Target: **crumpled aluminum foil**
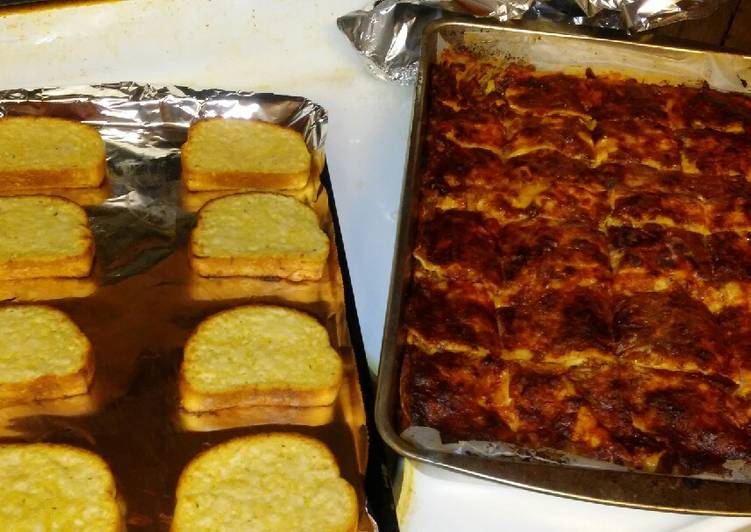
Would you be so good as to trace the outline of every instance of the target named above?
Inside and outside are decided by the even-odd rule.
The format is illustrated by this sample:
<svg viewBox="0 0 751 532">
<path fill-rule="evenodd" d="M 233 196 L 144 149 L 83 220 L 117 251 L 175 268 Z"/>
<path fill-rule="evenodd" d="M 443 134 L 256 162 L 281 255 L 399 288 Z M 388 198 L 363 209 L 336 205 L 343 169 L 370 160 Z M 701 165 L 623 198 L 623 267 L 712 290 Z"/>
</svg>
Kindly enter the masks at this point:
<svg viewBox="0 0 751 532">
<path fill-rule="evenodd" d="M 104 204 L 87 207 L 97 246 L 98 261 L 103 267 L 102 283 L 110 284 L 146 271 L 172 253 L 187 237 L 194 216 L 180 210 L 180 149 L 191 123 L 197 119 L 220 116 L 230 118 L 255 118 L 285 125 L 302 133 L 311 152 L 323 151 L 327 125 L 327 113 L 322 107 L 304 98 L 262 93 L 193 89 L 179 86 L 161 87 L 126 82 L 91 86 L 68 87 L 63 89 L 24 89 L 0 91 L 0 115 L 55 115 L 78 120 L 96 126 L 107 144 L 108 178 L 113 188 L 111 196 Z"/>
<path fill-rule="evenodd" d="M 470 0 L 380 0 L 369 7 L 355 11 L 338 18 L 337 25 L 358 51 L 366 57 L 368 66 L 377 77 L 406 85 L 415 81 L 420 50 L 420 40 L 423 30 L 430 22 L 446 17 L 480 17 L 501 22 L 515 19 L 540 20 L 637 32 L 644 31 L 684 20 L 704 17 L 716 9 L 723 0 Z"/>
</svg>

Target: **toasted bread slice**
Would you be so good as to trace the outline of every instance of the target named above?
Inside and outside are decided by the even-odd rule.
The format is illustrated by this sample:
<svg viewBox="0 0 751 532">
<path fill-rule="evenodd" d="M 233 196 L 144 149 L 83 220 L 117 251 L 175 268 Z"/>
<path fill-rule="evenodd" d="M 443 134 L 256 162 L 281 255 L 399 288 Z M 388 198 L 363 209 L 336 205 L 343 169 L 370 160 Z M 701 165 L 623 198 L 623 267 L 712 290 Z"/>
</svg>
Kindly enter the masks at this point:
<svg viewBox="0 0 751 532">
<path fill-rule="evenodd" d="M 0 280 L 51 277 L 87 277 L 91 271 L 94 254 L 94 242 L 85 211 L 73 202 L 55 196 L 16 196 L 0 198 Z"/>
<path fill-rule="evenodd" d="M 209 432 L 234 428 L 261 425 L 282 425 L 321 426 L 333 422 L 337 405 L 336 401 L 332 405 L 313 407 L 262 406 L 247 406 L 223 409 L 210 412 L 190 412 L 180 409 L 176 413 L 176 421 L 183 430 L 194 432 Z"/>
<path fill-rule="evenodd" d="M 301 134 L 289 128 L 256 120 L 214 118 L 196 122 L 189 129 L 187 141 L 183 146 L 181 154 L 183 182 L 188 190 L 199 191 L 248 188 L 255 190 L 266 191 L 304 188 L 308 180 L 311 167 L 311 156 Z"/>
<path fill-rule="evenodd" d="M 237 438 L 211 448 L 193 460 L 181 474 L 177 488 L 176 505 L 171 531 L 176 532 L 215 530 L 252 530 L 258 532 L 314 531 L 319 532 L 353 532 L 357 526 L 358 506 L 356 494 L 351 485 L 341 477 L 335 458 L 327 447 L 318 440 L 294 433 L 268 433 Z"/>
<path fill-rule="evenodd" d="M 99 205 L 108 199 L 112 192 L 110 180 L 106 180 L 97 188 L 51 188 L 45 187 L 17 189 L 0 189 L 0 196 L 17 196 L 36 195 L 55 196 L 63 198 L 73 202 L 81 206 L 88 206 Z"/>
<path fill-rule="evenodd" d="M 210 277 L 244 276 L 257 277 L 279 277 L 295 281 L 320 279 L 329 253 L 329 239 L 319 226 L 317 216 L 311 208 L 292 198 L 282 195 L 266 193 L 244 193 L 223 197 L 209 202 L 199 211 L 197 223 L 191 238 L 191 260 L 193 269 L 200 275 Z"/>
<path fill-rule="evenodd" d="M 197 212 L 210 201 L 216 199 L 230 195 L 249 192 L 259 192 L 248 188 L 213 191 L 208 191 L 192 192 L 183 186 L 180 191 L 181 197 L 181 205 L 183 209 L 188 212 Z M 310 181 L 304 188 L 292 190 L 279 190 L 273 192 L 294 198 L 304 203 L 309 204 L 313 203 L 316 199 L 319 190 L 314 179 Z"/>
<path fill-rule="evenodd" d="M 57 118 L 24 116 L 0 118 L 0 188 L 6 189 L 81 188 L 95 188 L 100 186 L 105 174 L 105 150 L 104 143 L 98 131 L 93 127 L 74 121 Z"/>
<path fill-rule="evenodd" d="M 117 500 L 115 483 L 107 464 L 98 456 L 88 451 L 65 445 L 39 443 L 0 445 L 0 530 L 15 531 L 89 530 L 118 532 L 124 529 L 122 514 Z"/>
<path fill-rule="evenodd" d="M 7 302 L 21 303 L 40 302 L 63 299 L 88 297 L 95 292 L 97 285 L 94 277 L 80 278 L 58 278 L 40 278 L 28 279 L 0 280 L 0 303 Z"/>
<path fill-rule="evenodd" d="M 66 314 L 54 308 L 42 305 L 0 306 L 0 403 L 13 403 L 66 397 L 86 393 L 93 377 L 94 369 L 94 359 L 91 345 L 88 339 Z"/>
<path fill-rule="evenodd" d="M 340 355 L 331 347 L 327 330 L 312 317 L 304 313 L 284 307 L 259 305 L 248 305 L 220 312 L 201 322 L 186 343 L 180 374 L 179 385 L 182 407 L 189 411 L 210 411 L 239 406 L 326 406 L 334 401 L 341 383 L 343 370 Z"/>
</svg>

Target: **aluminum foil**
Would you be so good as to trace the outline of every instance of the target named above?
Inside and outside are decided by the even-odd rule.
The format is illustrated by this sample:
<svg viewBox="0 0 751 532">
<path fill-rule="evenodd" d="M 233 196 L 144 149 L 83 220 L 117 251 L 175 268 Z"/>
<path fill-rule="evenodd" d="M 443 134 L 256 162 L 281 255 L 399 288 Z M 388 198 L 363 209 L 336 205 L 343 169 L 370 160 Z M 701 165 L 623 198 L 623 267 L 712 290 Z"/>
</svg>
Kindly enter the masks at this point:
<svg viewBox="0 0 751 532">
<path fill-rule="evenodd" d="M 31 404 L 0 404 L 0 441 L 67 443 L 92 450 L 108 461 L 127 510 L 126 520 L 129 530 L 169 530 L 177 479 L 182 469 L 197 453 L 233 436 L 270 430 L 303 432 L 325 442 L 337 457 L 344 478 L 355 487 L 362 507 L 359 531 L 378 530 L 367 509 L 366 471 L 369 444 L 365 409 L 358 376 L 358 359 L 352 344 L 346 304 L 333 217 L 329 203 L 330 183 L 322 178 L 327 120 L 326 110 L 304 98 L 268 94 L 140 85 L 128 82 L 108 85 L 0 91 L 0 115 L 41 115 L 67 117 L 96 126 L 105 140 L 107 152 L 107 181 L 100 190 L 55 190 L 85 206 L 96 241 L 95 270 L 89 279 L 43 279 L 0 283 L 0 300 L 6 304 L 31 301 L 44 302 L 66 311 L 92 342 L 96 363 L 94 381 L 87 395 Z M 307 187 L 297 194 L 314 209 L 333 246 L 321 281 L 296 283 L 279 280 L 242 278 L 203 279 L 190 270 L 187 246 L 197 207 L 215 195 L 189 193 L 181 187 L 179 154 L 190 124 L 197 119 L 218 116 L 262 119 L 294 128 L 303 134 L 315 161 Z M 345 365 L 344 381 L 336 402 L 330 407 L 292 409 L 264 407 L 230 409 L 203 415 L 188 414 L 178 407 L 176 377 L 185 340 L 200 321 L 216 311 L 251 302 L 278 304 L 298 308 L 315 316 L 326 328 Z"/>
<path fill-rule="evenodd" d="M 502 22 L 517 19 L 548 21 L 637 32 L 648 30 L 684 20 L 704 17 L 716 9 L 723 0 L 694 0 L 687 2 L 680 0 L 456 0 L 381 0 L 365 8 L 342 16 L 337 21 L 338 27 L 365 58 L 372 72 L 380 78 L 404 84 L 413 83 L 416 76 L 422 31 L 430 22 L 447 17 L 475 17 Z"/>
</svg>

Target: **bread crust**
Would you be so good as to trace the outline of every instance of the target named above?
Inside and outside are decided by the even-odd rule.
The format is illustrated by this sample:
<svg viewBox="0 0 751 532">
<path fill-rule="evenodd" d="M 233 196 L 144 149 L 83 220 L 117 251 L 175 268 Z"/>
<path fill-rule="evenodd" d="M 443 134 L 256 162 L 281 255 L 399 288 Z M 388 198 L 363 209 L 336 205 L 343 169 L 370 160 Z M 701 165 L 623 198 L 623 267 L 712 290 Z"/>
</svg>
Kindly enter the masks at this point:
<svg viewBox="0 0 751 532">
<path fill-rule="evenodd" d="M 82 255 L 57 258 L 19 259 L 0 260 L 0 279 L 7 280 L 12 280 L 59 277 L 64 278 L 81 278 L 86 277 L 91 273 L 94 256 L 94 245 L 93 238 L 89 234 L 86 250 Z"/>
<path fill-rule="evenodd" d="M 241 193 L 258 192 L 273 192 L 282 195 L 291 197 L 305 204 L 312 204 L 316 200 L 318 189 L 310 179 L 303 188 L 286 190 L 275 190 L 265 191 L 249 188 L 235 188 L 223 190 L 195 191 L 191 191 L 184 185 L 180 187 L 181 201 L 182 208 L 188 212 L 198 212 L 207 202 L 230 195 Z"/>
<path fill-rule="evenodd" d="M 220 257 L 202 256 L 197 253 L 196 233 L 206 215 L 206 210 L 214 203 L 233 196 L 240 196 L 248 193 L 236 193 L 208 200 L 198 212 L 196 223 L 196 227 L 191 234 L 189 245 L 190 260 L 192 269 L 202 277 L 231 277 L 235 276 L 254 277 L 274 277 L 297 282 L 301 281 L 318 280 L 322 278 L 331 248 L 329 241 L 327 253 L 319 258 L 299 255 L 291 255 L 244 257 Z"/>
<path fill-rule="evenodd" d="M 56 196 L 24 195 L 7 196 L 7 198 L 48 198 L 65 202 L 79 210 L 82 218 L 86 223 L 84 233 L 81 238 L 85 240 L 85 250 L 79 255 L 61 257 L 57 256 L 43 257 L 45 256 L 11 259 L 0 259 L 0 280 L 14 280 L 44 278 L 81 278 L 89 276 L 92 270 L 95 253 L 95 244 L 93 235 L 88 225 L 88 216 L 81 206 L 67 199 Z"/>
<path fill-rule="evenodd" d="M 178 384 L 182 409 L 191 412 L 210 412 L 234 407 L 253 406 L 319 407 L 331 405 L 336 399 L 341 383 L 341 372 L 337 384 L 316 389 L 296 389 L 290 386 L 278 387 L 270 387 L 248 386 L 228 392 L 218 393 L 203 393 L 193 389 L 185 377 L 181 367 Z"/>
<path fill-rule="evenodd" d="M 340 360 L 337 368 L 337 374 L 332 385 L 306 389 L 289 386 L 266 386 L 250 385 L 224 392 L 205 393 L 193 388 L 185 376 L 184 361 L 181 365 L 178 378 L 178 386 L 181 408 L 189 412 L 209 412 L 236 407 L 259 406 L 314 407 L 321 407 L 330 405 L 335 401 L 343 379 L 343 365 Z M 236 311 L 240 309 L 262 307 L 267 305 L 246 305 L 221 311 L 202 321 L 191 334 L 185 344 L 186 351 L 208 321 L 224 314 Z M 284 307 L 287 311 L 303 316 L 307 319 L 316 319 L 306 313 L 290 308 Z"/>
<path fill-rule="evenodd" d="M 67 188 L 72 189 L 99 189 L 104 179 L 106 160 L 103 156 L 91 169 L 70 169 L 52 170 L 48 169 L 32 170 L 22 170 L 0 169 L 0 188 L 6 191 L 17 191 L 21 192 L 30 190 L 61 189 Z M 51 174 L 55 180 L 51 181 Z"/>
<path fill-rule="evenodd" d="M 282 437 L 288 440 L 296 440 L 316 447 L 330 458 L 332 467 L 342 476 L 332 451 L 327 446 L 317 439 L 296 433 L 289 433 L 269 432 L 264 433 L 242 436 L 222 442 L 200 453 L 192 459 L 180 474 L 176 491 L 176 501 L 179 501 L 184 491 L 187 477 L 192 473 L 192 469 L 218 449 L 243 442 L 250 444 L 259 441 Z M 357 495 L 353 487 L 347 481 L 347 504 L 352 510 L 347 524 L 339 532 L 356 532 L 358 523 L 358 502 Z M 170 528 L 170 532 L 181 532 L 186 529 L 179 527 L 174 518 Z"/>
<path fill-rule="evenodd" d="M 5 301 L 23 302 L 46 301 L 62 299 L 87 297 L 96 291 L 96 282 L 93 276 L 81 278 L 67 277 L 69 278 L 58 277 L 6 280 L 8 279 L 0 279 L 0 302 Z"/>
<path fill-rule="evenodd" d="M 185 185 L 188 190 L 195 192 L 223 190 L 232 190 L 242 188 L 252 189 L 257 191 L 297 190 L 305 187 L 309 177 L 309 171 L 289 173 L 233 172 L 218 172 L 204 171 L 184 166 L 182 174 Z M 190 164 L 185 162 L 185 152 L 182 153 L 183 165 Z"/>
<path fill-rule="evenodd" d="M 332 403 L 331 405 L 315 407 L 264 406 L 234 407 L 208 412 L 190 412 L 180 409 L 177 413 L 177 420 L 183 429 L 194 432 L 202 432 L 261 425 L 297 425 L 314 427 L 328 424 L 334 421 L 336 404 Z"/>
<path fill-rule="evenodd" d="M 67 126 L 74 125 L 86 131 L 87 135 L 95 135 L 99 140 L 100 149 L 87 168 L 69 168 L 65 169 L 45 168 L 19 170 L 4 168 L 0 165 L 0 189 L 7 190 L 70 188 L 98 188 L 104 180 L 106 169 L 106 154 L 103 141 L 98 131 L 92 126 L 77 121 L 52 117 L 18 116 L 0 119 L 0 128 L 4 121 L 43 121 L 49 123 L 60 122 Z"/>
<path fill-rule="evenodd" d="M 63 398 L 86 394 L 89 390 L 95 371 L 95 360 L 92 344 L 76 324 L 77 335 L 86 342 L 86 350 L 83 363 L 79 370 L 73 373 L 62 375 L 44 375 L 28 381 L 0 383 L 0 405 L 6 406 L 12 404 Z M 36 305 L 24 305 L 24 307 L 39 307 L 58 314 L 65 320 L 75 324 L 66 313 L 48 305 L 34 304 Z"/>
<path fill-rule="evenodd" d="M 104 181 L 101 185 L 95 188 L 91 187 L 70 188 L 54 187 L 26 187 L 15 189 L 0 189 L 0 197 L 30 195 L 37 195 L 56 196 L 73 202 L 81 206 L 98 205 L 107 200 L 111 194 L 111 185 L 108 181 Z"/>
<path fill-rule="evenodd" d="M 195 255 L 195 249 L 192 239 L 190 246 L 191 255 L 190 259 L 192 269 L 203 277 L 231 277 L 236 276 L 259 277 L 276 277 L 293 281 L 319 280 L 323 276 L 326 260 L 320 261 L 305 260 L 301 257 L 204 257 Z"/>
<path fill-rule="evenodd" d="M 314 281 L 306 281 L 298 282 L 278 279 L 234 276 L 230 277 L 204 277 L 193 271 L 190 276 L 188 283 L 188 289 L 191 299 L 202 301 L 214 301 L 247 298 L 253 298 L 257 300 L 278 300 L 282 298 L 289 304 L 307 304 L 319 301 L 330 301 L 333 297 L 331 283 L 321 283 Z M 2 300 L 2 282 L 0 282 L 0 300 Z"/>
</svg>

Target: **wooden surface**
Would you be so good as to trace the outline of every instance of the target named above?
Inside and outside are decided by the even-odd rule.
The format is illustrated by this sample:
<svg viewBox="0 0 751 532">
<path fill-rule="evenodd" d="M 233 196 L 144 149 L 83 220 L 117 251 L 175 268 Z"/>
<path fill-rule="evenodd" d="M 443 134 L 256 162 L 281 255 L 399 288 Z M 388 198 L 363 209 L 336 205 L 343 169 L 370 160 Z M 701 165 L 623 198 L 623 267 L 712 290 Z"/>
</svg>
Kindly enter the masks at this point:
<svg viewBox="0 0 751 532">
<path fill-rule="evenodd" d="M 751 0 L 725 0 L 717 10 L 705 18 L 673 24 L 653 31 L 654 34 L 675 37 L 689 41 L 724 47 L 751 54 Z"/>
</svg>

